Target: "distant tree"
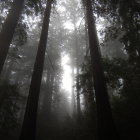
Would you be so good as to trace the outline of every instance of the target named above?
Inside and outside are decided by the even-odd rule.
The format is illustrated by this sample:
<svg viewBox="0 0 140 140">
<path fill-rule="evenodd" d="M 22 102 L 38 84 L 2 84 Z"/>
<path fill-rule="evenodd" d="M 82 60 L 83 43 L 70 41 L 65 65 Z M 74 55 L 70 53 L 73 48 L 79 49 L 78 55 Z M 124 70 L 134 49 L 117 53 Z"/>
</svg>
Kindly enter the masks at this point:
<svg viewBox="0 0 140 140">
<path fill-rule="evenodd" d="M 101 57 L 99 47 L 98 39 L 97 35 L 95 22 L 94 18 L 93 13 L 92 1 L 90 0 L 86 1 L 83 1 L 86 8 L 86 12 L 88 31 L 89 40 L 89 44 L 91 59 L 92 71 L 94 82 L 94 86 L 96 99 L 97 109 L 98 128 L 98 139 L 101 140 L 105 139 L 112 140 L 112 139 L 117 140 L 119 139 L 118 135 L 115 128 L 112 116 L 112 113 L 109 101 L 106 84 L 102 67 L 101 61 Z"/>
<path fill-rule="evenodd" d="M 83 37 L 79 32 L 81 27 L 81 23 L 78 27 L 77 23 L 82 19 L 79 18 L 83 16 L 83 14 L 79 7 L 75 8 L 75 5 L 79 6 L 78 5 L 78 1 L 76 1 L 70 2 L 70 1 L 66 3 L 65 6 L 68 11 L 66 14 L 68 20 L 72 23 L 74 30 L 70 33 L 69 38 L 70 38 L 68 42 L 70 43 L 69 46 L 68 50 L 70 54 L 72 63 L 71 66 L 72 64 L 73 78 L 73 91 L 72 95 L 73 113 L 75 115 L 77 115 L 77 120 L 79 123 L 80 125 L 82 112 L 81 109 L 80 93 L 79 82 L 79 77 L 77 75 L 79 74 L 80 70 L 80 66 L 79 66 L 82 60 L 80 58 L 82 57 L 83 53 L 82 47 L 84 46 L 83 39 L 82 41 L 81 36 Z M 76 69 L 76 74 L 74 74 L 74 69 Z M 76 112 L 77 110 L 77 114 L 75 114 Z M 76 91 L 75 93 L 73 92 Z"/>
<path fill-rule="evenodd" d="M 32 77 L 31 82 L 27 103 L 23 125 L 21 133 L 20 140 L 26 140 L 27 138 L 31 140 L 35 140 L 36 122 L 37 114 L 38 104 L 40 88 L 42 76 L 44 62 L 45 52 L 47 42 L 48 34 L 49 22 L 51 10 L 51 6 L 53 2 L 53 0 L 47 0 L 47 3 L 46 8 L 44 14 L 44 18 L 43 23 L 42 30 L 39 43 L 38 48 L 37 54 L 34 66 L 33 73 Z"/>
<path fill-rule="evenodd" d="M 75 49 L 74 47 L 75 53 L 75 57 L 76 61 L 75 59 L 76 63 L 75 61 L 76 65 L 76 76 L 77 74 L 76 79 L 76 87 L 77 95 L 76 93 L 77 105 L 77 119 L 78 123 L 81 123 L 81 118 L 82 112 L 81 111 L 80 96 L 80 92 L 79 83 L 79 79 L 78 74 L 79 76 L 79 69 L 80 71 L 79 66 L 80 54 L 79 53 L 80 49 L 78 41 L 78 33 L 76 25 L 76 18 L 73 14 L 73 18 L 74 30 L 74 45 Z"/>
</svg>

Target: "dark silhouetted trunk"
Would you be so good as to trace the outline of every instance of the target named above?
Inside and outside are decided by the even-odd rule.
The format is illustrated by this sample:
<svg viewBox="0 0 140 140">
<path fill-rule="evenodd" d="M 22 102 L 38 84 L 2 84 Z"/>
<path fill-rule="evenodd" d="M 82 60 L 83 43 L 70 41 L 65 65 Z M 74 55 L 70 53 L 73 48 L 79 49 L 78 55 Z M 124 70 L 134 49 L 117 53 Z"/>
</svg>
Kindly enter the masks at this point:
<svg viewBox="0 0 140 140">
<path fill-rule="evenodd" d="M 43 69 L 45 54 L 46 47 L 48 35 L 49 21 L 50 17 L 51 9 L 52 0 L 47 0 L 47 4 L 46 9 L 44 15 L 44 19 L 41 34 L 39 43 L 38 48 L 37 54 L 33 71 L 33 73 L 30 87 L 29 94 L 27 102 L 26 110 L 21 133 L 20 140 L 27 140 L 27 139 L 31 140 L 35 140 L 36 128 L 37 111 L 38 105 L 39 95 L 41 83 Z"/>
<path fill-rule="evenodd" d="M 90 53 L 91 57 L 92 71 L 94 82 L 95 93 L 96 99 L 97 109 L 98 127 L 98 140 L 118 140 L 119 138 L 119 137 L 116 131 L 112 117 L 112 113 L 109 101 L 106 84 L 102 67 L 101 62 L 101 58 L 100 53 L 99 46 L 95 24 L 93 13 L 92 4 L 92 0 L 87 0 L 85 1 L 86 11 L 87 21 L 88 29 L 89 43 Z"/>
<path fill-rule="evenodd" d="M 2 69 L 7 55 L 11 41 L 12 41 L 16 26 L 17 26 L 18 22 L 22 9 L 24 2 L 24 0 L 14 0 L 14 2 L 12 4 L 11 10 L 10 10 L 5 22 L 2 28 L 0 35 L 0 75 L 2 70 Z"/>
</svg>

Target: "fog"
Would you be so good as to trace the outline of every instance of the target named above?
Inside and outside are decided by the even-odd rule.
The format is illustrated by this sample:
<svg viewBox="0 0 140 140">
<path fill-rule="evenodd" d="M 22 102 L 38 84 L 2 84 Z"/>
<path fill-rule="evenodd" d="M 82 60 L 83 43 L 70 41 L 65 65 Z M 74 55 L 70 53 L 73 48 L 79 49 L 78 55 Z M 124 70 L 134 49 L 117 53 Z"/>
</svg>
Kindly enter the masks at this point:
<svg viewBox="0 0 140 140">
<path fill-rule="evenodd" d="M 110 140 L 131 140 L 140 139 L 139 128 L 140 121 L 139 116 L 140 97 L 139 93 L 140 89 L 139 62 L 139 37 L 138 26 L 139 14 L 136 9 L 128 6 L 132 12 L 127 15 L 127 9 L 123 14 L 120 2 L 116 3 L 88 0 L 92 3 L 89 3 L 84 0 L 56 0 L 52 1 L 47 0 L 33 1 L 25 1 L 22 11 L 9 46 L 7 46 L 7 55 L 4 50 L 4 41 L 9 39 L 8 31 L 5 30 L 4 27 L 9 27 L 9 35 L 11 31 L 10 26 L 14 28 L 11 21 L 11 25 L 5 26 L 8 16 L 12 10 L 11 6 L 13 1 L 10 0 L 0 1 L 0 66 L 2 70 L 0 77 L 0 139 L 3 140 L 56 140 L 103 140 L 103 138 Z M 131 16 L 136 17 L 129 23 Z M 122 0 L 122 7 L 126 4 L 124 0 Z M 137 1 L 134 5 L 140 4 Z M 90 14 L 90 4 L 92 10 Z M 10 20 L 15 18 L 11 16 Z M 50 9 L 50 17 L 49 14 L 49 7 Z M 46 21 L 45 18 L 45 11 L 46 13 Z M 5 59 L 3 56 L 5 52 Z"/>
</svg>

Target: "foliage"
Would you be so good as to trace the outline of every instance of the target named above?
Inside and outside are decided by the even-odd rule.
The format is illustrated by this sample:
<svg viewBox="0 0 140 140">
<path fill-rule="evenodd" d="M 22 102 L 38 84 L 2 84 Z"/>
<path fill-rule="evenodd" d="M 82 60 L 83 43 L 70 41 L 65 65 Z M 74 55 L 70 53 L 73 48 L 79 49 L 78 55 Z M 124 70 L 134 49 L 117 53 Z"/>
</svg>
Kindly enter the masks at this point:
<svg viewBox="0 0 140 140">
<path fill-rule="evenodd" d="M 139 15 L 140 7 L 140 3 L 136 0 L 133 1 L 129 0 L 130 1 L 122 0 L 123 1 L 115 0 L 116 1 L 107 0 L 105 1 L 97 1 L 101 4 L 98 4 L 102 7 L 100 8 L 104 8 L 104 12 L 101 12 L 103 13 L 98 15 L 100 15 L 105 14 L 103 16 L 108 20 L 109 24 L 109 25 L 105 30 L 105 34 L 106 41 L 109 39 L 114 39 L 120 36 L 119 40 L 124 44 L 124 48 L 128 54 L 129 56 L 130 61 L 133 63 L 137 61 L 138 61 L 140 53 L 139 52 L 139 47 L 140 41 L 139 43 L 140 37 L 139 29 L 140 25 L 140 21 L 139 19 L 140 13 Z"/>
<path fill-rule="evenodd" d="M 52 109 L 50 122 L 48 121 L 46 116 L 40 116 L 39 123 L 43 126 L 38 126 L 39 131 L 44 131 L 38 137 L 38 139 L 42 138 L 42 140 L 49 138 L 53 140 L 57 139 L 64 140 L 84 140 L 95 139 L 97 134 L 96 125 L 97 120 L 96 115 L 96 100 L 94 96 L 94 86 L 93 88 L 94 81 L 92 78 L 92 70 L 89 56 L 87 56 L 83 59 L 79 59 L 79 75 L 74 79 L 79 79 L 79 83 L 74 83 L 79 85 L 79 89 L 82 101 L 81 100 L 82 114 L 82 122 L 79 126 L 76 121 L 76 116 L 65 115 L 70 109 L 70 101 L 67 96 L 67 92 L 65 91 L 63 96 L 60 96 L 60 85 L 62 81 L 61 54 L 69 53 L 73 64 L 71 64 L 74 69 L 76 66 L 77 55 L 75 51 L 75 34 L 73 29 L 70 30 L 65 27 L 65 22 L 73 24 L 77 29 L 78 43 L 80 47 L 78 57 L 82 58 L 87 50 L 85 33 L 86 27 L 82 22 L 83 10 L 75 7 L 81 5 L 76 1 L 60 1 L 62 10 L 59 15 L 54 7 L 51 15 L 48 45 L 46 53 L 46 61 L 42 81 L 46 88 L 42 88 L 43 94 L 43 99 L 45 94 L 49 89 L 46 82 L 48 70 L 54 77 L 54 81 L 52 85 L 50 85 L 52 95 L 50 98 L 51 102 L 50 107 Z M 96 16 L 96 22 L 101 16 L 105 21 L 105 26 L 100 32 L 103 37 L 102 47 L 106 48 L 106 52 L 102 55 L 108 54 L 109 58 L 107 57 L 102 59 L 106 80 L 108 87 L 113 114 L 120 135 L 123 140 L 136 140 L 140 139 L 139 133 L 140 127 L 140 93 L 140 29 L 140 2 L 137 0 L 93 0 L 93 11 Z M 32 72 L 32 67 L 40 33 L 42 15 L 45 6 L 46 0 L 26 0 L 24 7 L 24 11 L 17 27 L 9 53 L 9 56 L 5 65 L 4 74 L 2 78 L 7 76 L 5 80 L 20 83 L 20 87 L 24 96 L 26 97 Z M 22 111 L 21 106 L 23 98 L 20 94 L 18 85 L 13 85 L 7 82 L 1 82 L 0 87 L 0 139 L 11 139 L 15 140 L 16 132 L 19 131 L 19 119 L 21 116 L 20 111 Z M 0 29 L 1 29 L 12 2 L 12 0 L 0 1 Z M 48 130 L 49 134 L 46 134 L 46 125 L 49 125 Z M 40 109 L 42 106 L 42 99 L 40 105 Z M 80 19 L 81 22 L 78 28 L 78 26 Z M 11 74 L 10 79 L 7 75 Z M 47 108 L 44 103 L 45 108 L 42 112 Z M 16 60 L 17 63 L 12 64 Z M 110 43 L 109 47 L 106 46 Z M 48 112 L 43 113 L 47 114 Z"/>
<path fill-rule="evenodd" d="M 13 139 L 18 135 L 16 134 L 12 134 L 17 131 L 18 131 L 19 123 L 18 124 L 19 115 L 20 105 L 23 99 L 21 95 L 19 95 L 18 85 L 12 85 L 6 82 L 1 82 L 0 87 L 1 91 L 0 98 L 0 138 L 3 139 Z"/>
</svg>

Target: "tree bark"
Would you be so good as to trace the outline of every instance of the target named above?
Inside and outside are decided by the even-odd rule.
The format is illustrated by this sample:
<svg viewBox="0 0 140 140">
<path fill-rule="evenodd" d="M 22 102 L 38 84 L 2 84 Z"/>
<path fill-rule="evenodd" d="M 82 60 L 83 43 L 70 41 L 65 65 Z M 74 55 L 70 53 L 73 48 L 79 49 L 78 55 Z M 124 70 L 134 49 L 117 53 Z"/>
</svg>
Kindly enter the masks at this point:
<svg viewBox="0 0 140 140">
<path fill-rule="evenodd" d="M 112 113 L 109 101 L 106 84 L 104 76 L 104 73 L 102 68 L 101 59 L 97 34 L 94 17 L 93 14 L 92 4 L 92 0 L 87 0 L 85 1 L 86 11 L 87 21 L 88 29 L 89 43 L 90 53 L 91 57 L 92 71 L 94 82 L 94 86 L 96 99 L 97 109 L 98 128 L 98 140 L 118 140 L 119 138 L 117 131 L 116 133 L 116 128 L 115 128 L 112 116 Z"/>
<path fill-rule="evenodd" d="M 48 35 L 49 21 L 50 17 L 51 9 L 52 0 L 47 0 L 47 5 L 44 13 L 44 17 L 42 29 L 39 43 L 38 48 L 37 54 L 34 66 L 33 74 L 32 77 L 31 82 L 28 99 L 27 102 L 26 110 L 24 118 L 23 125 L 21 133 L 20 140 L 27 140 L 27 138 L 30 140 L 35 140 L 36 128 L 37 111 L 38 105 L 39 95 L 41 83 L 43 69 L 45 54 L 46 47 Z"/>
<path fill-rule="evenodd" d="M 11 10 L 10 10 L 5 22 L 1 31 L 0 36 L 0 75 L 2 70 L 2 69 L 7 55 L 11 41 L 12 41 L 16 26 L 17 26 L 19 19 L 22 9 L 24 2 L 24 0 L 14 0 L 14 2 L 12 4 Z"/>
</svg>

